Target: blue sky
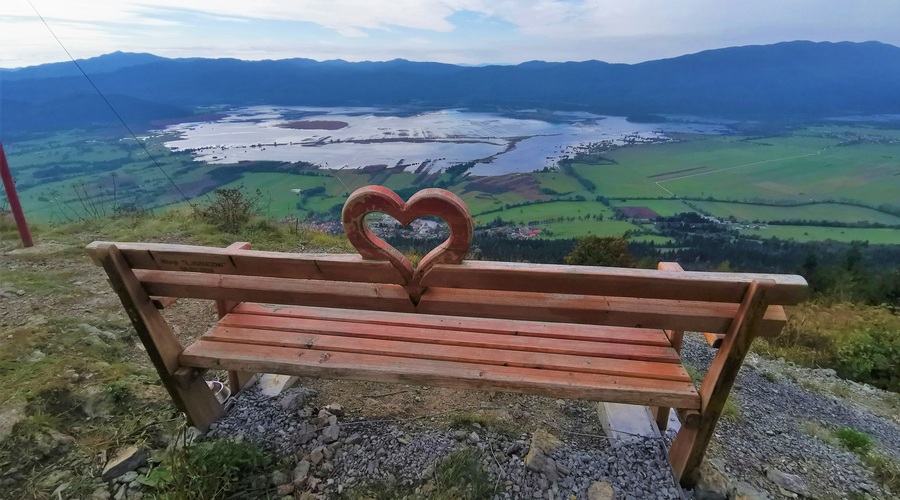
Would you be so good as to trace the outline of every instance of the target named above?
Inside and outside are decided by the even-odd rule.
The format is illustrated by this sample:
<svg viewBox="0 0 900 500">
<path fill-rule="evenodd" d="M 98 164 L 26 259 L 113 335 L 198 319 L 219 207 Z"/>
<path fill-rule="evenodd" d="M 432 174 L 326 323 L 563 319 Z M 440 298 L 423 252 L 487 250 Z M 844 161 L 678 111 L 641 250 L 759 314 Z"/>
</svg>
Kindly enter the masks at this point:
<svg viewBox="0 0 900 500">
<path fill-rule="evenodd" d="M 274 59 L 301 57 L 316 59 L 385 60 L 397 58 L 467 64 L 516 63 L 531 60 L 566 61 L 596 60 L 631 63 L 676 56 L 714 48 L 802 39 L 818 41 L 880 41 L 900 46 L 900 0 L 628 0 L 395 0 L 391 1 L 341 0 L 31 0 L 69 50 L 78 59 L 119 50 L 152 53 L 168 57 L 234 57 L 244 59 Z M 0 67 L 17 67 L 66 60 L 65 54 L 39 20 L 27 0 L 1 0 L 0 11 Z"/>
</svg>

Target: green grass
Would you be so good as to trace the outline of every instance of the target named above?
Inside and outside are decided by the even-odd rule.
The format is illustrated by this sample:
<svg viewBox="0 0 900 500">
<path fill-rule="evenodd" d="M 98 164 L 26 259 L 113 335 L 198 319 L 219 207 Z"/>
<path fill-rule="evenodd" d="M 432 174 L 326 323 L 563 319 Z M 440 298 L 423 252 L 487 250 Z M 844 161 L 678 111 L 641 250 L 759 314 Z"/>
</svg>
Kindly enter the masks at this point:
<svg viewBox="0 0 900 500">
<path fill-rule="evenodd" d="M 560 194 L 568 193 L 579 194 L 585 194 L 586 193 L 580 183 L 575 179 L 559 171 L 557 172 L 549 172 L 543 173 L 541 172 L 529 174 L 539 182 L 541 188 L 546 188 L 555 191 Z"/>
<path fill-rule="evenodd" d="M 597 192 L 610 198 L 670 196 L 668 190 L 679 196 L 740 200 L 753 199 L 803 201 L 841 198 L 852 199 L 871 204 L 896 203 L 895 187 L 900 166 L 900 144 L 867 144 L 855 146 L 835 147 L 841 140 L 831 137 L 816 137 L 807 130 L 799 130 L 793 134 L 756 141 L 743 141 L 740 137 L 722 136 L 688 136 L 685 142 L 623 148 L 605 154 L 619 162 L 615 165 L 576 165 L 575 170 L 596 184 Z"/>
<path fill-rule="evenodd" d="M 236 498 L 261 498 L 271 494 L 267 471 L 269 467 L 274 461 L 273 457 L 253 443 L 224 440 L 214 440 L 190 444 L 175 448 L 169 451 L 161 464 L 143 478 L 142 483 L 149 487 L 154 497 L 166 500 L 195 500 Z"/>
<path fill-rule="evenodd" d="M 777 226 L 773 225 L 762 228 L 750 229 L 742 229 L 741 233 L 746 235 L 759 237 L 768 239 L 773 237 L 786 240 L 792 239 L 799 242 L 832 240 L 845 242 L 858 241 L 867 241 L 872 244 L 900 244 L 900 230 L 896 229 L 872 228 L 836 228 L 816 226 Z"/>
<path fill-rule="evenodd" d="M 892 225 L 900 225 L 900 217 L 872 209 L 855 206 L 831 203 L 825 203 L 792 207 L 787 207 L 720 202 L 692 201 L 692 204 L 717 217 L 725 218 L 732 216 L 740 220 L 749 221 L 757 220 L 761 221 L 786 220 L 820 220 L 847 223 L 865 222 Z"/>
<path fill-rule="evenodd" d="M 843 446 L 854 453 L 861 454 L 869 453 L 874 447 L 875 443 L 872 437 L 867 434 L 848 427 L 842 427 L 834 430 L 832 433 L 835 439 Z"/>
<path fill-rule="evenodd" d="M 829 444 L 842 447 L 854 453 L 867 466 L 871 469 L 876 479 L 895 492 L 900 490 L 900 461 L 878 449 L 878 443 L 869 435 L 855 429 L 845 427 L 829 430 L 816 421 L 806 421 L 801 426 L 803 430 Z"/>
</svg>

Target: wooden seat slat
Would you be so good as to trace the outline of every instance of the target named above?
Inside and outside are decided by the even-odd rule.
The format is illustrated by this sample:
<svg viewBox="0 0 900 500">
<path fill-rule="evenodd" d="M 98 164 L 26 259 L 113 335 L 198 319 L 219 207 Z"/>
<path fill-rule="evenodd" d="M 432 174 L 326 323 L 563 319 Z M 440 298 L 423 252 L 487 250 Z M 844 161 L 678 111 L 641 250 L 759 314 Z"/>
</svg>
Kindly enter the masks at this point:
<svg viewBox="0 0 900 500">
<path fill-rule="evenodd" d="M 375 338 L 355 332 L 343 332 L 339 330 L 326 334 L 317 329 L 309 332 L 235 327 L 222 323 L 203 336 L 204 340 L 229 342 L 366 354 L 373 354 L 439 360 L 466 362 L 545 369 L 554 369 L 655 379 L 690 381 L 690 377 L 680 364 L 673 349 L 651 348 L 659 351 L 658 359 L 633 351 L 647 347 L 619 344 L 596 344 L 607 349 L 594 349 L 604 354 L 562 354 L 544 351 L 507 349 L 496 343 L 478 346 L 430 343 L 412 336 L 397 335 L 392 338 Z"/>
<path fill-rule="evenodd" d="M 300 319 L 313 319 L 362 323 L 366 324 L 403 326 L 411 323 L 410 318 L 415 318 L 414 322 L 418 327 L 439 330 L 512 335 L 529 337 L 608 342 L 671 347 L 669 340 L 657 329 L 614 327 L 603 325 L 587 325 L 571 323 L 556 323 L 529 321 L 515 321 L 487 318 L 434 315 L 418 315 L 412 316 L 401 313 L 396 313 L 313 307 L 280 306 L 250 303 L 242 303 L 234 309 L 235 313 L 262 315 Z"/>
<path fill-rule="evenodd" d="M 573 322 L 619 326 L 723 333 L 729 328 L 739 304 L 575 295 L 443 288 L 432 287 L 426 290 L 416 308 L 418 313 L 473 316 L 516 320 Z M 759 324 L 759 335 L 766 336 L 777 335 L 785 323 L 783 309 L 774 305 Z"/>
<path fill-rule="evenodd" d="M 658 299 L 740 303 L 752 280 L 774 280 L 776 284 L 770 300 L 774 303 L 788 305 L 797 303 L 806 296 L 807 283 L 799 276 L 767 274 L 672 271 L 584 266 L 480 261 L 465 261 L 459 264 L 437 265 L 426 274 L 422 281 L 424 287 L 434 287 L 610 296 Z"/>
<path fill-rule="evenodd" d="M 387 356 L 326 351 L 311 351 L 294 348 L 210 341 L 201 339 L 185 349 L 178 359 L 182 365 L 201 368 L 276 373 L 291 375 L 435 386 L 461 389 L 515 392 L 553 397 L 640 404 L 664 405 L 676 408 L 700 409 L 699 393 L 690 382 L 684 382 L 591 374 L 577 372 L 526 368 Z"/>
<path fill-rule="evenodd" d="M 355 321 L 347 321 L 344 317 L 334 318 L 324 315 L 278 315 L 249 313 L 243 308 L 223 317 L 219 324 L 247 328 L 316 331 L 326 334 L 334 332 L 345 332 L 378 338 L 403 338 L 414 337 L 428 343 L 443 343 L 457 345 L 482 345 L 486 347 L 499 346 L 503 348 L 577 354 L 592 353 L 606 345 L 624 344 L 633 346 L 641 353 L 656 356 L 672 347 L 667 341 L 664 333 L 659 330 L 646 330 L 647 334 L 636 341 L 627 335 L 626 328 L 595 326 L 592 333 L 589 328 L 582 328 L 580 334 L 573 336 L 570 331 L 571 327 L 580 326 L 567 323 L 548 323 L 535 334 L 528 327 L 529 322 L 495 320 L 497 329 L 480 328 L 467 328 L 467 318 L 458 318 L 453 328 L 433 328 L 430 316 L 418 314 L 394 313 L 390 322 L 383 322 L 364 317 L 363 312 Z"/>
</svg>

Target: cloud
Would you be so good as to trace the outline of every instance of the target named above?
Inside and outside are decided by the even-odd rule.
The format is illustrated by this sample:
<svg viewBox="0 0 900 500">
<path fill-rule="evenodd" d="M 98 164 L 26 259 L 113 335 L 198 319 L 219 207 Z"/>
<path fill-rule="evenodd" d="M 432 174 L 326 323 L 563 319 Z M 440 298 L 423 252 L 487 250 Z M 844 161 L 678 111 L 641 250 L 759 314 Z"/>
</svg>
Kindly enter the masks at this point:
<svg viewBox="0 0 900 500">
<path fill-rule="evenodd" d="M 861 41 L 875 39 L 900 45 L 900 31 L 894 26 L 900 17 L 900 2 L 893 0 L 790 0 L 755 0 L 751 2 L 723 2 L 719 0 L 632 0 L 624 3 L 618 0 L 402 0 L 382 1 L 360 0 L 191 0 L 93 0 L 84 3 L 67 0 L 32 0 L 72 53 L 81 57 L 119 50 L 132 50 L 182 56 L 207 55 L 250 57 L 249 53 L 279 57 L 378 59 L 401 57 L 471 63 L 514 62 L 533 59 L 568 60 L 600 59 L 615 62 L 633 62 L 737 44 L 769 43 L 796 39 Z M 5 1 L 0 17 L 0 66 L 6 67 L 65 59 L 44 28 L 40 27 L 26 1 Z M 492 19 L 509 29 L 497 30 L 478 19 Z"/>
</svg>

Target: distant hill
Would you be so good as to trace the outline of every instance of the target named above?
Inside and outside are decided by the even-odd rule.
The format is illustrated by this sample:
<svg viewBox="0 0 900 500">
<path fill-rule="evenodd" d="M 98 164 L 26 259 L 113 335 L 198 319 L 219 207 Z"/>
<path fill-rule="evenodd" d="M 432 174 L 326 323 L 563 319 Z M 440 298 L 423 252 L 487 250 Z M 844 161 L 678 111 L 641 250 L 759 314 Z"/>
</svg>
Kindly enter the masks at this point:
<svg viewBox="0 0 900 500">
<path fill-rule="evenodd" d="M 230 59 L 167 59 L 148 54 L 116 53 L 82 61 L 82 65 L 103 92 L 144 108 L 133 113 L 136 127 L 155 119 L 185 115 L 185 110 L 197 105 L 410 105 L 428 107 L 535 107 L 584 110 L 621 115 L 677 114 L 763 120 L 808 119 L 847 114 L 900 113 L 900 48 L 877 42 L 839 43 L 795 41 L 762 46 L 734 47 L 630 65 L 594 61 L 554 63 L 535 61 L 512 66 L 471 67 L 401 60 L 378 62 L 315 61 L 304 59 L 245 61 Z M 80 106 L 60 104 L 83 100 L 94 91 L 72 63 L 57 63 L 14 70 L 0 70 L 0 128 L 5 134 L 62 128 L 81 123 L 91 125 L 115 118 L 103 109 L 83 117 L 71 114 Z"/>
</svg>

